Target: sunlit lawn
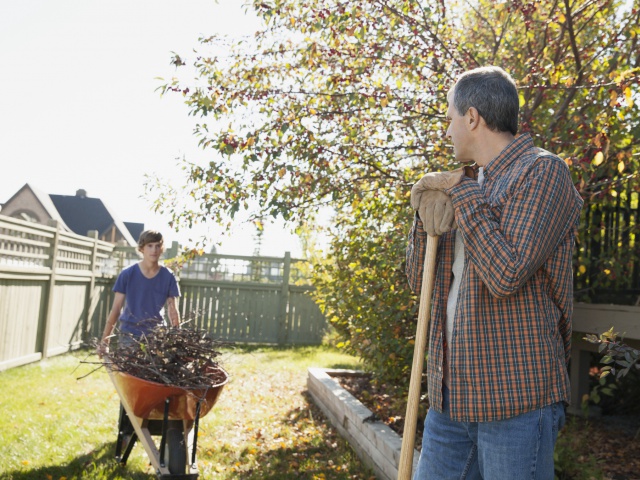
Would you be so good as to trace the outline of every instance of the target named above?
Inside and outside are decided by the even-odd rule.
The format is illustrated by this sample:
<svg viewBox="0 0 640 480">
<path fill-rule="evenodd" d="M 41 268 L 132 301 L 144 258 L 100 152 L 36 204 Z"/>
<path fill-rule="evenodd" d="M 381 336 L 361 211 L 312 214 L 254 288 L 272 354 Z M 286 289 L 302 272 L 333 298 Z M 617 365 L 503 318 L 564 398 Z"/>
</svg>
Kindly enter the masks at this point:
<svg viewBox="0 0 640 480">
<path fill-rule="evenodd" d="M 349 446 L 328 423 L 306 393 L 307 367 L 358 368 L 358 360 L 325 347 L 310 347 L 283 349 L 253 347 L 226 351 L 222 363 L 232 376 L 214 409 L 201 419 L 197 462 L 201 479 L 369 479 L 373 473 L 363 466 Z M 96 362 L 96 357 L 84 353 L 74 353 L 0 373 L 0 478 L 44 480 L 75 479 L 143 479 L 156 478 L 143 447 L 137 443 L 125 467 L 117 465 L 114 457 L 119 399 L 107 374 L 102 369 L 78 380 L 94 367 L 81 361 Z"/>
</svg>

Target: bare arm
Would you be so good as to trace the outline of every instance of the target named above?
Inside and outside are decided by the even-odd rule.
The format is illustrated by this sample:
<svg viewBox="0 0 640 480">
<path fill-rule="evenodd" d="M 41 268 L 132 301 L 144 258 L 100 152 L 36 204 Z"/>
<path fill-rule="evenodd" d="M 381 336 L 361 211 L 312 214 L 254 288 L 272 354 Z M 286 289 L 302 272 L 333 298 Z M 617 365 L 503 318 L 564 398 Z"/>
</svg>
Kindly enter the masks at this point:
<svg viewBox="0 0 640 480">
<path fill-rule="evenodd" d="M 102 356 L 110 342 L 110 337 L 112 334 L 125 302 L 125 294 L 118 292 L 116 292 L 110 313 L 109 314 L 98 349 L 98 354 Z"/>
<path fill-rule="evenodd" d="M 180 316 L 178 310 L 178 297 L 169 297 L 167 300 L 167 311 L 171 326 L 178 328 L 180 327 Z"/>
</svg>

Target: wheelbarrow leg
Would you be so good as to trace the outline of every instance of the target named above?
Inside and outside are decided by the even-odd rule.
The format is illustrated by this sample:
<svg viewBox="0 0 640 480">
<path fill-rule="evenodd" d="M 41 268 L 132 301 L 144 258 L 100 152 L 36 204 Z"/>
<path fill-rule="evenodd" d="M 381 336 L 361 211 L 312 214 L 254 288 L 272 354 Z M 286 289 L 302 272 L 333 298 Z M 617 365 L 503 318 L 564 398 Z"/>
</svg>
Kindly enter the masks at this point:
<svg viewBox="0 0 640 480">
<path fill-rule="evenodd" d="M 121 403 L 118 426 L 118 435 L 116 443 L 116 450 L 115 455 L 117 460 L 120 464 L 125 465 L 137 438 L 137 436 L 129 418 L 128 417 Z"/>
<path fill-rule="evenodd" d="M 162 428 L 161 438 L 159 450 L 160 454 L 159 457 L 160 464 L 162 467 L 166 466 L 165 459 L 165 447 L 167 438 L 168 424 L 168 416 L 170 403 L 170 399 L 166 397 L 164 408 L 164 415 L 163 419 Z"/>
<path fill-rule="evenodd" d="M 184 433 L 183 422 L 179 420 L 169 420 L 169 415 L 170 397 L 165 400 L 164 416 L 162 424 L 162 433 L 159 450 L 159 462 L 162 467 L 167 466 L 171 474 L 183 475 L 186 471 L 187 455 L 185 437 Z"/>
<path fill-rule="evenodd" d="M 194 424 L 194 429 L 193 442 L 191 456 L 191 465 L 194 469 L 196 465 L 197 441 L 198 435 L 199 421 L 201 405 L 201 400 L 197 402 L 196 409 Z"/>
</svg>

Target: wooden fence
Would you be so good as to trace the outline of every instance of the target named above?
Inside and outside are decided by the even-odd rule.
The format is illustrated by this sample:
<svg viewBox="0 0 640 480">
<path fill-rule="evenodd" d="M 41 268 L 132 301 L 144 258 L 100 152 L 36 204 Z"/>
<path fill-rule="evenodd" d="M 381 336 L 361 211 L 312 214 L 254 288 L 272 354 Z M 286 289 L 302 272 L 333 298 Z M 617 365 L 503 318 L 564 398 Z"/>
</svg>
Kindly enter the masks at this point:
<svg viewBox="0 0 640 480">
<path fill-rule="evenodd" d="M 113 298 L 112 287 L 118 272 L 138 259 L 134 248 L 115 246 L 97 239 L 97 232 L 90 232 L 87 237 L 65 232 L 55 225 L 44 226 L 0 215 L 0 370 L 32 362 L 76 348 L 101 335 Z M 180 310 L 183 318 L 190 320 L 198 327 L 208 329 L 214 337 L 223 340 L 249 343 L 320 344 L 326 327 L 325 318 L 309 294 L 313 289 L 305 279 L 306 261 L 283 257 L 242 257 L 210 254 L 197 258 L 179 272 L 181 293 Z M 177 255 L 178 246 L 175 242 L 164 256 Z"/>
<path fill-rule="evenodd" d="M 575 258 L 576 270 L 574 294 L 576 301 L 605 304 L 632 305 L 640 305 L 640 195 L 636 181 L 621 189 L 617 196 L 611 201 L 586 204 L 582 213 L 583 217 L 579 231 Z"/>
</svg>

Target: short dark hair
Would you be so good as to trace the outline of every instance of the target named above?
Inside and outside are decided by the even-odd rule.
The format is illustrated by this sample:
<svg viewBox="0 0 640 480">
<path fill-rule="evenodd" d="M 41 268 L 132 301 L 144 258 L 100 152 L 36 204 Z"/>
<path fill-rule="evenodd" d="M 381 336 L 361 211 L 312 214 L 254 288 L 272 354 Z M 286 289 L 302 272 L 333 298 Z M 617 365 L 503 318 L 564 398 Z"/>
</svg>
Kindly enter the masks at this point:
<svg viewBox="0 0 640 480">
<path fill-rule="evenodd" d="M 138 249 L 142 250 L 146 244 L 158 242 L 163 244 L 163 237 L 161 233 L 155 230 L 144 230 L 140 235 L 138 241 Z"/>
<path fill-rule="evenodd" d="M 473 107 L 477 109 L 480 115 L 492 131 L 509 131 L 515 136 L 518 130 L 519 99 L 516 84 L 512 77 L 500 67 L 488 66 L 474 69 L 463 73 L 458 79 L 454 86 L 453 97 L 453 104 L 460 115 L 465 115 L 469 108 Z"/>
</svg>

